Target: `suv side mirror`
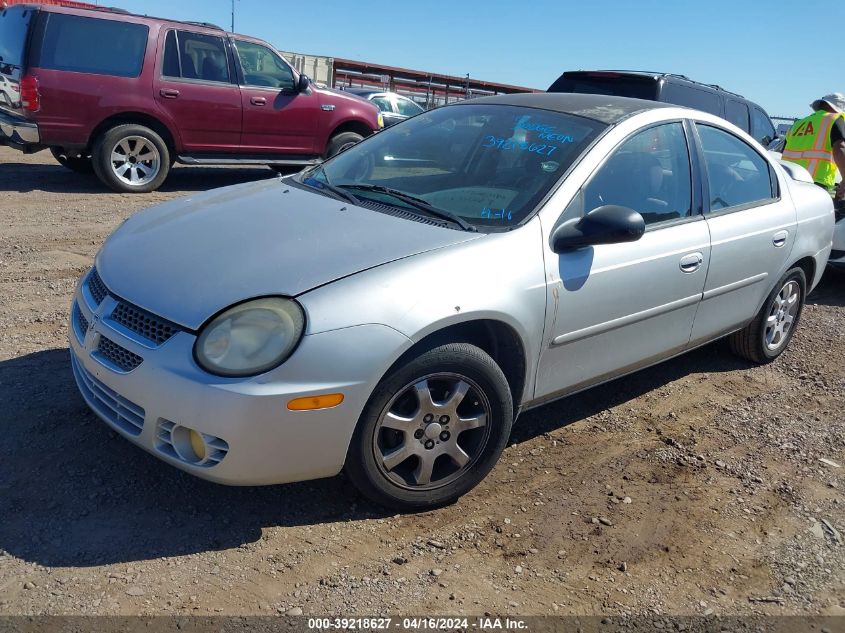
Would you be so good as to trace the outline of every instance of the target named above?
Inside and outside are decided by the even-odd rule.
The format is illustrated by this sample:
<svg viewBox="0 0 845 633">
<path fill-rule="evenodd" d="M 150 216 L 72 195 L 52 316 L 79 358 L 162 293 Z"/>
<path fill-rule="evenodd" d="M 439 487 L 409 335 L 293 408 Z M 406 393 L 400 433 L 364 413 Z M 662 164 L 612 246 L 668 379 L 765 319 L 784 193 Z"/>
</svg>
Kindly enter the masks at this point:
<svg viewBox="0 0 845 633">
<path fill-rule="evenodd" d="M 605 205 L 591 211 L 580 218 L 573 218 L 559 225 L 554 231 L 551 237 L 551 247 L 554 252 L 559 254 L 570 250 L 593 245 L 632 242 L 641 238 L 645 230 L 645 221 L 639 213 L 630 208 L 614 205 Z"/>
<path fill-rule="evenodd" d="M 297 86 L 297 92 L 305 92 L 308 88 L 311 82 L 310 78 L 306 74 L 301 74 L 298 79 Z"/>
</svg>

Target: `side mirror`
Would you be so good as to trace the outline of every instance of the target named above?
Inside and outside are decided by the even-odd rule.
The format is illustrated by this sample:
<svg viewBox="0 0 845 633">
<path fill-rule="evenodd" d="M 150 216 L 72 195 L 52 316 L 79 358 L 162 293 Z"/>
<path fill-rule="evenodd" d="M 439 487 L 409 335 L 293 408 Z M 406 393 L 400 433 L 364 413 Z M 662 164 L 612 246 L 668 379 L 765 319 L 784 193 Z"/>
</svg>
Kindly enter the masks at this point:
<svg viewBox="0 0 845 633">
<path fill-rule="evenodd" d="M 774 139 L 767 135 L 761 140 L 761 144 L 765 147 L 767 147 Z"/>
<path fill-rule="evenodd" d="M 305 92 L 308 88 L 311 82 L 310 78 L 306 74 L 301 74 L 298 79 L 297 86 L 297 92 Z"/>
<path fill-rule="evenodd" d="M 645 230 L 645 221 L 639 213 L 629 208 L 615 205 L 607 205 L 596 208 L 580 218 L 574 218 L 563 223 L 556 228 L 551 237 L 551 249 L 558 254 L 571 250 L 587 246 L 629 242 L 635 241 L 641 238 Z"/>
</svg>

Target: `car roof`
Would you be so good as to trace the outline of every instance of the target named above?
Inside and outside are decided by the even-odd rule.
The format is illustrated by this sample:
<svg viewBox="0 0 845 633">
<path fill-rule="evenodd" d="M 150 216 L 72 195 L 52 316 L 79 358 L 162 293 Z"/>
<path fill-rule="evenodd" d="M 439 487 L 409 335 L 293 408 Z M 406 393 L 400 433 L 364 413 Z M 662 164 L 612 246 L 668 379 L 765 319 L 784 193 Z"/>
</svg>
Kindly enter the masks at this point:
<svg viewBox="0 0 845 633">
<path fill-rule="evenodd" d="M 748 101 L 745 97 L 732 91 L 728 90 L 717 84 L 709 84 L 697 81 L 682 74 L 658 71 L 630 70 L 603 69 L 599 70 L 585 70 L 565 71 L 562 75 L 573 75 L 577 74 L 586 75 L 595 75 L 604 73 L 610 75 L 627 76 L 632 77 L 649 78 L 655 80 L 662 78 L 672 81 L 685 82 L 700 88 L 712 90 L 724 93 Z"/>
<path fill-rule="evenodd" d="M 610 125 L 614 124 L 636 113 L 663 108 L 678 108 L 674 104 L 617 96 L 571 93 L 520 93 L 477 98 L 460 102 L 453 105 L 466 105 L 479 103 L 518 106 L 542 109 L 579 116 Z"/>
</svg>

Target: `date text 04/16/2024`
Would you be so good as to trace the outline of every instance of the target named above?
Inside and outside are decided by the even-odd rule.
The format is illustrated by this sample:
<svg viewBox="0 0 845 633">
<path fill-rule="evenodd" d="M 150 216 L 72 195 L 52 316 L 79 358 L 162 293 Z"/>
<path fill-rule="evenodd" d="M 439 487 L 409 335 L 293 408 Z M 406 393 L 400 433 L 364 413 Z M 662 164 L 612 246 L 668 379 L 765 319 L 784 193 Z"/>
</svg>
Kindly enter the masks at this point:
<svg viewBox="0 0 845 633">
<path fill-rule="evenodd" d="M 308 618 L 307 625 L 309 630 L 373 630 L 440 631 L 467 630 L 490 631 L 510 630 L 523 631 L 527 630 L 527 624 L 524 619 L 505 617 L 485 617 L 476 618 L 458 617 L 407 617 L 401 618 L 379 617 L 327 618 Z"/>
</svg>

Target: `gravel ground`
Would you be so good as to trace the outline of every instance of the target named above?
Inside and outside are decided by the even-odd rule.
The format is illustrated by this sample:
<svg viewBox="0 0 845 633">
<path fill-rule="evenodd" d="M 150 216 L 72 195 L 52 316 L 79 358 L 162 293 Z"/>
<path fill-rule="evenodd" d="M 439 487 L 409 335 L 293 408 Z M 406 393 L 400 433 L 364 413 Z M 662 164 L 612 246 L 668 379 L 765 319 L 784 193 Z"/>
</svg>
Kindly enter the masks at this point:
<svg viewBox="0 0 845 633">
<path fill-rule="evenodd" d="M 757 368 L 733 358 L 721 343 L 523 415 L 498 466 L 480 487 L 452 507 L 418 515 L 389 516 L 359 497 L 344 478 L 265 488 L 226 488 L 194 479 L 129 445 L 88 412 L 72 381 L 66 344 L 68 308 L 75 283 L 108 233 L 130 214 L 150 204 L 208 188 L 271 176 L 268 170 L 177 168 L 162 191 L 144 196 L 107 193 L 96 180 L 66 172 L 45 153 L 27 157 L 0 148 L 0 506 L 0 614 L 485 614 L 845 614 L 845 469 L 845 278 L 829 274 L 808 302 L 800 328 L 788 352 L 774 364 Z"/>
</svg>

